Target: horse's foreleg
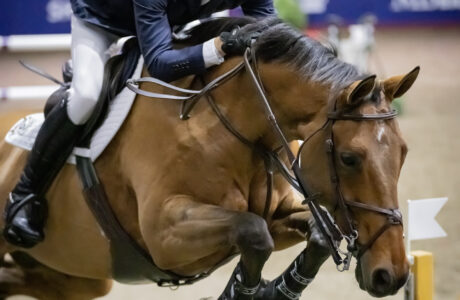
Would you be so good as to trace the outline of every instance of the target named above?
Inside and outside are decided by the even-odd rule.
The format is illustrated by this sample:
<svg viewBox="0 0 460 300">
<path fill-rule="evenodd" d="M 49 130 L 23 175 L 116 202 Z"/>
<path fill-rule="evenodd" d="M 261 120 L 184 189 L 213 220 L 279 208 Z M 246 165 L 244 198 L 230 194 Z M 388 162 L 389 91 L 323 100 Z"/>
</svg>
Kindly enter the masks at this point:
<svg viewBox="0 0 460 300">
<path fill-rule="evenodd" d="M 260 217 L 251 213 L 228 210 L 217 206 L 200 203 L 196 201 L 191 197 L 183 196 L 177 196 L 168 200 L 159 215 L 161 227 L 160 232 L 156 232 L 157 239 L 147 240 L 148 247 L 155 261 L 160 268 L 184 275 L 193 275 L 200 272 L 207 271 L 233 253 L 239 252 L 241 256 L 240 261 L 220 299 L 253 299 L 259 283 L 263 266 L 273 249 L 273 242 L 265 221 Z M 149 228 L 153 228 L 154 224 L 143 223 L 141 218 L 141 226 L 145 226 L 142 230 L 148 234 Z"/>
<path fill-rule="evenodd" d="M 299 298 L 303 290 L 305 290 L 309 284 L 317 274 L 319 269 L 329 256 L 329 250 L 311 215 L 308 211 L 299 212 L 299 207 L 294 207 L 293 213 L 288 215 L 282 219 L 273 221 L 270 230 L 275 240 L 276 249 L 282 249 L 296 243 L 308 237 L 307 247 L 281 275 L 271 282 L 258 293 L 256 299 L 273 300 L 294 300 Z"/>
<path fill-rule="evenodd" d="M 311 215 L 309 211 L 301 211 L 297 212 L 294 212 L 283 218 L 273 220 L 270 225 L 269 229 L 272 236 L 275 242 L 275 251 L 283 250 L 297 244 L 305 241 L 307 236 L 310 231 L 309 227 L 307 223 Z"/>
<path fill-rule="evenodd" d="M 329 250 L 321 234 L 316 227 L 313 219 L 309 219 L 310 231 L 307 247 L 279 277 L 269 283 L 264 290 L 259 293 L 257 299 L 272 300 L 295 300 L 299 299 L 302 293 L 314 278 L 323 264 L 330 255 Z"/>
<path fill-rule="evenodd" d="M 261 278 L 261 272 L 264 265 L 271 253 L 274 247 L 273 241 L 268 230 L 265 220 L 256 215 L 250 213 L 246 213 L 235 219 L 237 226 L 235 229 L 234 243 L 238 246 L 241 254 L 241 258 L 219 300 L 234 299 L 252 299 L 258 291 Z"/>
</svg>

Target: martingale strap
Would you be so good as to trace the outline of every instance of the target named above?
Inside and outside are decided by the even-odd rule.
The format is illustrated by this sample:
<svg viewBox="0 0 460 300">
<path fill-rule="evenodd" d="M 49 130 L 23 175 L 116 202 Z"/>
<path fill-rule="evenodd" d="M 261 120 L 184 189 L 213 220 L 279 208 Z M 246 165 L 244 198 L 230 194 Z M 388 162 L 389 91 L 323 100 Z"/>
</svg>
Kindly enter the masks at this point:
<svg viewBox="0 0 460 300">
<path fill-rule="evenodd" d="M 338 244 L 339 245 L 342 238 L 338 231 L 337 233 L 337 227 L 331 224 L 330 219 L 327 212 L 320 208 L 316 201 L 321 196 L 318 194 L 313 192 L 302 175 L 299 164 L 296 163 L 297 159 L 290 148 L 286 138 L 281 129 L 272 110 L 262 83 L 258 73 L 257 62 L 255 55 L 255 52 L 248 48 L 244 55 L 244 62 L 247 70 L 258 93 L 261 102 L 264 108 L 268 121 L 275 132 L 283 148 L 286 152 L 291 165 L 291 169 L 294 174 L 298 184 L 299 189 L 305 198 L 304 202 L 308 205 L 313 216 L 329 248 L 330 248 L 332 257 L 337 266 L 341 265 L 345 262 L 345 266 L 349 266 L 350 258 L 351 254 L 349 252 L 345 258 L 341 257 Z M 340 238 L 336 238 L 340 235 Z"/>
<path fill-rule="evenodd" d="M 330 216 L 328 212 L 324 210 L 316 203 L 320 195 L 312 191 L 309 187 L 300 170 L 300 165 L 296 163 L 297 159 L 291 150 L 285 136 L 280 127 L 272 110 L 258 72 L 256 59 L 254 51 L 248 48 L 244 55 L 244 63 L 245 69 L 250 76 L 259 96 L 259 98 L 264 108 L 265 114 L 270 125 L 274 130 L 281 144 L 281 148 L 286 151 L 294 176 L 290 175 L 289 170 L 273 151 L 259 151 L 259 152 L 270 156 L 280 172 L 287 181 L 296 189 L 304 195 L 305 199 L 304 203 L 308 205 L 313 216 L 331 251 L 332 257 L 337 266 L 344 264 L 343 270 L 348 269 L 351 259 L 351 252 L 348 252 L 346 256 L 342 258 L 340 254 L 339 245 L 342 238 L 342 234 Z M 251 147 L 255 147 L 251 143 L 235 130 L 231 124 L 218 109 L 211 97 L 208 94 L 208 101 L 215 112 L 226 128 L 245 144 Z M 267 177 L 267 196 L 264 213 L 265 218 L 270 206 L 272 183 L 271 185 L 272 176 L 268 166 L 266 162 Z M 353 243 L 357 236 L 353 238 Z M 263 160 L 267 162 L 267 158 Z"/>
<path fill-rule="evenodd" d="M 299 191 L 297 180 L 290 174 L 288 169 L 284 162 L 281 160 L 276 151 L 270 151 L 262 145 L 252 143 L 236 130 L 229 120 L 225 116 L 219 108 L 210 94 L 206 94 L 206 98 L 210 106 L 218 118 L 227 130 L 245 145 L 252 149 L 263 158 L 266 175 L 267 186 L 266 193 L 266 198 L 264 210 L 262 216 L 265 220 L 267 218 L 271 206 L 273 190 L 273 178 L 275 169 L 295 188 Z"/>
</svg>

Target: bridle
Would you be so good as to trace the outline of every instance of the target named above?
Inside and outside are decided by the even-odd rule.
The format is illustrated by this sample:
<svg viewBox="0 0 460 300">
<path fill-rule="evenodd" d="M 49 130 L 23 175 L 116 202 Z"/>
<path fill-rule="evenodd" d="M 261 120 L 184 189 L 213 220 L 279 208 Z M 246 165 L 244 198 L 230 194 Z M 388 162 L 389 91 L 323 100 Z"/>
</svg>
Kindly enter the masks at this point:
<svg viewBox="0 0 460 300">
<path fill-rule="evenodd" d="M 303 149 L 312 136 L 322 130 L 325 132 L 325 149 L 327 156 L 331 185 L 333 189 L 335 203 L 336 205 L 335 211 L 339 210 L 344 221 L 341 229 L 322 209 L 309 204 L 310 208 L 317 211 L 324 223 L 323 228 L 327 229 L 328 233 L 332 240 L 333 245 L 330 247 L 336 249 L 331 253 L 339 271 L 348 270 L 352 255 L 359 259 L 375 242 L 383 233 L 393 225 L 403 225 L 402 214 L 399 209 L 388 209 L 377 206 L 359 202 L 346 200 L 343 195 L 337 170 L 335 155 L 335 147 L 333 131 L 333 127 L 336 121 L 344 120 L 361 121 L 370 121 L 387 120 L 395 118 L 398 113 L 394 110 L 388 112 L 372 114 L 368 114 L 348 113 L 337 109 L 337 99 L 328 113 L 326 122 L 321 128 L 308 137 L 300 147 L 295 163 L 300 169 L 300 156 Z M 361 209 L 380 214 L 386 217 L 386 222 L 371 237 L 367 242 L 361 245 L 357 244 L 358 234 L 350 214 L 350 207 Z M 339 247 L 342 239 L 345 239 L 347 243 L 347 252 L 343 252 Z M 340 258 L 339 253 L 345 256 Z M 316 202 L 310 201 L 313 205 Z"/>
<path fill-rule="evenodd" d="M 247 48 L 243 61 L 225 73 L 216 78 L 207 84 L 200 90 L 183 89 L 154 78 L 129 79 L 126 84 L 128 88 L 136 93 L 147 97 L 182 101 L 181 119 L 185 120 L 189 118 L 189 113 L 201 98 L 206 97 L 210 106 L 224 126 L 237 138 L 243 143 L 261 155 L 265 165 L 267 180 L 266 202 L 263 217 L 267 217 L 270 208 L 273 185 L 273 174 L 275 170 L 280 172 L 293 188 L 302 193 L 305 198 L 303 203 L 308 205 L 317 225 L 329 247 L 332 257 L 339 271 L 349 270 L 352 256 L 361 257 L 387 229 L 394 225 L 402 225 L 402 215 L 398 208 L 389 209 L 363 203 L 346 200 L 342 194 L 335 159 L 335 149 L 333 131 L 333 127 L 336 121 L 344 120 L 363 121 L 390 120 L 396 117 L 397 112 L 393 110 L 389 112 L 372 114 L 352 114 L 338 110 L 335 103 L 328 114 L 324 125 L 307 138 L 301 146 L 296 157 L 291 150 L 288 142 L 280 127 L 272 110 L 259 75 L 255 53 L 251 48 Z M 209 92 L 240 73 L 243 69 L 247 71 L 263 105 L 266 116 L 281 146 L 275 150 L 269 150 L 264 146 L 250 141 L 238 132 L 217 106 Z M 328 212 L 319 206 L 318 201 L 322 196 L 318 193 L 314 193 L 301 173 L 300 156 L 305 144 L 317 133 L 322 130 L 326 131 L 326 138 L 325 142 L 331 182 L 335 194 L 334 198 L 345 224 L 340 228 Z M 386 222 L 364 245 L 357 245 L 358 232 L 355 228 L 350 213 L 350 207 L 361 209 L 380 214 L 386 217 Z M 175 95 L 156 93 L 143 90 L 136 86 L 143 82 L 155 83 L 183 95 Z M 278 155 L 279 150 L 284 150 L 290 164 L 289 168 Z M 343 239 L 347 241 L 347 250 L 343 251 L 339 248 Z"/>
</svg>

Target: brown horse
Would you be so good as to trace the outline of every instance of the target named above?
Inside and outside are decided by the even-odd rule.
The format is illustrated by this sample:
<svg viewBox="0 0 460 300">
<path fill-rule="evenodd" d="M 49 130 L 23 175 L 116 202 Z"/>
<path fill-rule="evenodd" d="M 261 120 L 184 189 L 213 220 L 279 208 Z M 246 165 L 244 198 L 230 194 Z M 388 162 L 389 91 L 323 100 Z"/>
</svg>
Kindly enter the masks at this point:
<svg viewBox="0 0 460 300">
<path fill-rule="evenodd" d="M 113 141 L 95 164 L 114 210 L 124 228 L 151 256 L 158 267 L 183 276 L 191 276 L 208 271 L 235 253 L 241 254 L 240 263 L 220 299 L 296 299 L 328 256 L 328 250 L 317 246 L 313 240 L 282 276 L 258 289 L 256 296 L 250 289 L 259 283 L 261 271 L 272 250 L 281 250 L 303 241 L 313 231 L 307 223 L 311 214 L 281 175 L 275 174 L 272 200 L 266 219 L 262 218 L 265 206 L 266 180 L 263 160 L 256 152 L 239 141 L 219 120 L 205 101 L 198 102 L 187 122 L 178 120 L 179 103 L 138 96 L 127 120 Z M 317 131 L 326 121 L 331 106 L 334 102 L 339 109 L 361 114 L 378 114 L 390 111 L 391 101 L 408 90 L 417 77 L 418 70 L 382 81 L 375 81 L 375 77 L 361 77 L 353 67 L 338 60 L 333 52 L 276 20 L 265 20 L 246 26 L 245 30 L 260 30 L 261 34 L 253 46 L 261 78 L 280 126 L 289 142 L 312 136 L 301 152 L 301 172 L 312 188 L 323 195 L 321 201 L 334 216 L 338 216 L 324 145 L 326 131 Z M 109 244 L 83 199 L 77 174 L 74 166 L 66 165 L 48 191 L 49 215 L 45 230 L 47 240 L 32 249 L 16 249 L 2 241 L 0 248 L 2 255 L 20 250 L 27 254 L 14 254 L 15 262 L 4 262 L 0 274 L 0 292 L 4 295 L 25 294 L 42 299 L 90 299 L 104 295 L 110 290 L 112 274 Z M 342 193 L 345 199 L 386 208 L 397 208 L 397 181 L 407 150 L 395 119 L 374 121 L 337 120 L 332 129 L 335 145 L 334 159 Z M 404 250 L 402 225 L 386 229 L 359 258 L 356 275 L 361 287 L 376 297 L 396 293 L 408 276 L 408 265 Z M 274 149 L 280 145 L 257 99 L 258 95 L 247 72 L 243 70 L 211 93 L 220 109 L 240 134 L 250 141 Z M 0 141 L 0 200 L 4 202 L 15 184 L 27 157 L 27 152 Z M 352 207 L 349 212 L 359 235 L 358 244 L 364 246 L 386 221 L 382 215 Z M 235 24 L 226 20 L 197 28 L 193 34 L 205 40 Z M 206 83 L 226 72 L 242 60 L 236 56 L 205 74 L 203 78 Z M 176 85 L 198 87 L 200 82 L 187 77 Z M 150 88 L 151 92 L 164 92 L 163 88 Z M 282 284 L 290 273 L 294 280 Z"/>
</svg>

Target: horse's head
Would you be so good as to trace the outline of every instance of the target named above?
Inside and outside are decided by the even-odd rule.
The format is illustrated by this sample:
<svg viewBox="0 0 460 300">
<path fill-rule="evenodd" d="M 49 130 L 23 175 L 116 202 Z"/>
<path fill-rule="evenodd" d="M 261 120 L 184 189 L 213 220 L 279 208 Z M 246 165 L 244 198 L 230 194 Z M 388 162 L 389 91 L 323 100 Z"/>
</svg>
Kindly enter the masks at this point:
<svg viewBox="0 0 460 300">
<path fill-rule="evenodd" d="M 340 119 L 330 120 L 327 126 L 312 137 L 301 153 L 301 170 L 311 187 L 323 195 L 323 203 L 334 216 L 341 230 L 346 233 L 347 228 L 345 213 L 348 213 L 352 224 L 358 233 L 358 248 L 355 252 L 358 262 L 355 273 L 361 288 L 367 290 L 372 296 L 384 296 L 395 293 L 406 281 L 410 269 L 405 253 L 403 238 L 403 227 L 391 217 L 375 210 L 380 208 L 389 210 L 398 209 L 397 185 L 400 172 L 407 152 L 407 148 L 395 119 L 344 120 Z M 384 115 L 391 112 L 391 102 L 405 93 L 411 86 L 417 77 L 419 69 L 417 68 L 406 75 L 393 77 L 383 81 L 377 82 L 374 75 L 354 82 L 339 92 L 337 98 L 332 101 L 335 105 L 335 110 L 353 116 L 367 115 L 372 116 Z M 332 137 L 334 146 L 332 160 L 327 155 L 325 141 Z M 359 203 L 341 208 L 338 202 L 339 193 L 346 202 Z M 337 190 L 330 178 L 336 174 L 339 183 Z M 311 136 L 311 132 L 304 132 L 304 138 Z M 333 103 L 328 111 L 334 110 Z"/>
<path fill-rule="evenodd" d="M 407 150 L 391 107 L 392 100 L 401 96 L 411 87 L 419 72 L 419 67 L 404 76 L 396 76 L 383 81 L 376 81 L 376 76 L 362 77 L 354 67 L 338 60 L 331 50 L 283 25 L 276 24 L 266 27 L 254 45 L 261 77 L 272 107 L 282 129 L 288 139 L 307 139 L 300 151 L 300 172 L 312 190 L 320 193 L 322 203 L 334 217 L 341 231 L 350 237 L 355 229 L 358 233 L 357 246 L 351 248 L 358 261 L 356 276 L 361 288 L 367 290 L 372 296 L 384 296 L 395 293 L 405 283 L 408 276 L 409 267 L 404 248 L 402 218 L 398 208 L 397 183 Z M 277 140 L 267 137 L 267 141 Z"/>
<path fill-rule="evenodd" d="M 403 76 L 397 76 L 377 83 L 374 75 L 360 80 L 356 68 L 337 59 L 334 52 L 275 19 L 267 19 L 245 26 L 242 30 L 262 32 L 251 48 L 257 60 L 258 71 L 272 109 L 287 140 L 307 139 L 300 151 L 300 171 L 312 190 L 321 194 L 322 203 L 334 217 L 342 232 L 347 233 L 347 223 L 358 232 L 357 249 L 353 252 L 358 261 L 356 276 L 361 288 L 376 296 L 383 296 L 395 293 L 406 282 L 409 267 L 404 248 L 402 220 L 398 209 L 397 184 L 407 149 L 391 110 L 391 102 L 409 89 L 418 75 L 418 68 Z M 260 102 L 247 100 L 258 97 L 251 78 L 241 73 L 231 84 L 215 91 L 217 97 L 232 99 L 227 110 L 228 115 L 236 105 L 242 104 L 243 109 L 232 115 L 232 120 L 244 117 L 239 127 L 245 129 L 244 136 L 261 140 L 264 145 L 274 147 L 281 144 L 262 111 Z M 330 155 L 326 150 L 326 145 L 333 147 Z M 253 135 L 247 135 L 252 127 Z M 225 64 L 220 68 L 229 69 Z M 347 119 L 344 115 L 353 116 Z"/>
</svg>

